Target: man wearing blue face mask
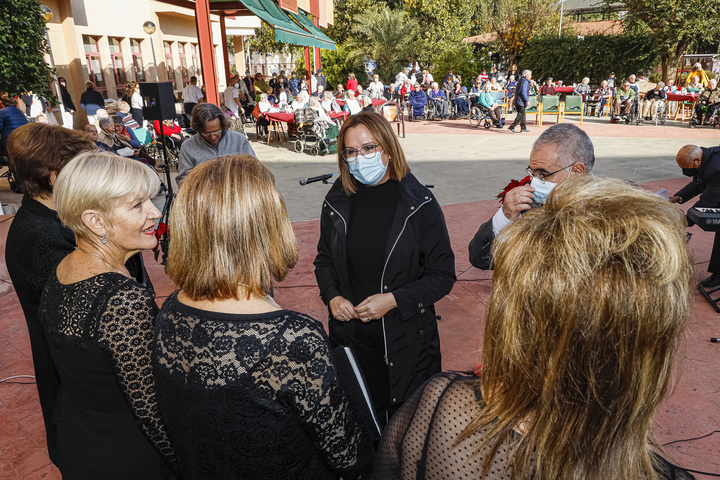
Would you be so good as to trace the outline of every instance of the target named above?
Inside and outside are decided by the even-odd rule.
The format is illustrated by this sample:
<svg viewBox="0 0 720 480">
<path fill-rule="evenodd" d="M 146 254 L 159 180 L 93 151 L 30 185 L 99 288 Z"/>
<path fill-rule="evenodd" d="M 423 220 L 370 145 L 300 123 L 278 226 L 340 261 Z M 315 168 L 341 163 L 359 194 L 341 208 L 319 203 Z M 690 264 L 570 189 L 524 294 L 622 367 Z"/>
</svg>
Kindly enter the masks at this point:
<svg viewBox="0 0 720 480">
<path fill-rule="evenodd" d="M 573 175 L 591 174 L 595 159 L 592 141 L 584 131 L 571 124 L 556 124 L 549 128 L 538 137 L 533 146 L 527 171 L 532 179 L 530 184 L 519 186 L 507 192 L 502 206 L 493 217 L 481 225 L 469 245 L 469 256 L 471 264 L 477 268 L 488 270 L 492 268 L 491 247 L 495 236 L 505 227 L 518 219 L 525 211 L 543 204 L 553 187 Z"/>
</svg>

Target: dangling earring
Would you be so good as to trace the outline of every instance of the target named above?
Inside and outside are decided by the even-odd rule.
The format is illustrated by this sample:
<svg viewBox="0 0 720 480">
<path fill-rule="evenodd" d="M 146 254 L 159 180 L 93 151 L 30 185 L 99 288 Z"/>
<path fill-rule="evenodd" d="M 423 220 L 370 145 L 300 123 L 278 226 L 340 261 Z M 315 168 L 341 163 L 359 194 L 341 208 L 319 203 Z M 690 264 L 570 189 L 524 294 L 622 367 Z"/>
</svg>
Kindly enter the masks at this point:
<svg viewBox="0 0 720 480">
<path fill-rule="evenodd" d="M 106 244 L 108 241 L 108 239 L 106 235 L 106 231 L 105 233 L 104 231 L 101 237 L 101 242 L 102 244 Z"/>
</svg>

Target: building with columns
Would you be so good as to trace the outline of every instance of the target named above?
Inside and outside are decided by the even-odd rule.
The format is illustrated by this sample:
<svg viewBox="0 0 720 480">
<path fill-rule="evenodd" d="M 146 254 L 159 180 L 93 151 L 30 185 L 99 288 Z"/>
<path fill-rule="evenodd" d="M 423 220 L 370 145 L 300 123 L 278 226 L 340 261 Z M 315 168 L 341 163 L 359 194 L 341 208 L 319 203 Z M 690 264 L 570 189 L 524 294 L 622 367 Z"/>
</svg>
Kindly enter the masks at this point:
<svg viewBox="0 0 720 480">
<path fill-rule="evenodd" d="M 254 29 L 261 26 L 260 17 L 276 26 L 279 38 L 286 38 L 294 43 L 312 39 L 306 52 L 321 42 L 312 32 L 302 30 L 302 21 L 308 22 L 307 12 L 312 14 L 314 24 L 325 26 L 332 21 L 333 5 L 331 0 L 296 0 L 290 5 L 284 0 L 252 0 L 239 1 L 193 0 L 126 0 L 119 2 L 108 0 L 41 0 L 54 14 L 48 25 L 49 40 L 58 76 L 66 78 L 69 91 L 77 106 L 86 81 L 91 79 L 105 98 L 120 99 L 127 81 L 171 81 L 176 91 L 181 91 L 193 76 L 199 77 L 199 85 L 214 85 L 216 91 L 224 90 L 233 63 L 241 74 L 246 71 L 246 50 L 243 37 L 254 35 Z M 148 20 L 157 27 L 151 36 L 143 30 L 143 25 Z M 234 47 L 234 62 L 228 57 L 228 36 Z M 202 58 L 203 49 L 211 50 L 213 59 Z M 209 64 L 215 71 L 212 78 L 204 70 Z M 295 25 L 285 24 L 292 14 Z M 212 100 L 212 92 L 208 92 L 208 98 Z"/>
</svg>

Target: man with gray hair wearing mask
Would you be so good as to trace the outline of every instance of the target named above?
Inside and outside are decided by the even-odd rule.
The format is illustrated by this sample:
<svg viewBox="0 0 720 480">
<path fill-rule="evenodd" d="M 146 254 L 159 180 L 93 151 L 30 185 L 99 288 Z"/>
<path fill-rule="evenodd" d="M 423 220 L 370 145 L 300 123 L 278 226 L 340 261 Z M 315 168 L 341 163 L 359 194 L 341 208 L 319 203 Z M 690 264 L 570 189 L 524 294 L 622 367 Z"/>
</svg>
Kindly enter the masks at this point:
<svg viewBox="0 0 720 480">
<path fill-rule="evenodd" d="M 469 245 L 469 256 L 471 264 L 477 268 L 487 270 L 492 268 L 491 248 L 495 237 L 503 228 L 515 221 L 526 211 L 542 205 L 553 188 L 573 175 L 591 174 L 595 159 L 593 143 L 585 132 L 573 124 L 555 124 L 541 134 L 533 145 L 528 166 L 526 170 L 531 179 L 530 184 L 515 187 L 505 194 L 502 206 L 493 217 L 481 225 Z"/>
</svg>

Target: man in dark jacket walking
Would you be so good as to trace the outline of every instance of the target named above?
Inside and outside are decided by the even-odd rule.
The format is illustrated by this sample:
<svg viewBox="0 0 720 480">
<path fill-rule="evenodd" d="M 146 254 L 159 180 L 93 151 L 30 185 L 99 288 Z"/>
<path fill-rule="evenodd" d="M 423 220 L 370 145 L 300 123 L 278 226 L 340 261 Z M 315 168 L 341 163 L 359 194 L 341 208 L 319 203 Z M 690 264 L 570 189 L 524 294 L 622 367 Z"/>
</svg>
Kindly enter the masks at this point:
<svg viewBox="0 0 720 480">
<path fill-rule="evenodd" d="M 517 113 L 515 120 L 508 129 L 511 133 L 516 133 L 514 129 L 519 123 L 521 127 L 521 132 L 527 132 L 525 116 L 525 109 L 529 101 L 529 83 L 532 77 L 532 72 L 529 70 L 524 70 L 522 76 L 517 85 L 514 103 Z"/>
<path fill-rule="evenodd" d="M 682 170 L 684 175 L 692 177 L 692 181 L 669 199 L 673 203 L 685 203 L 699 194 L 700 197 L 693 207 L 703 207 L 716 208 L 720 207 L 720 147 L 705 148 L 694 145 L 686 145 L 680 149 L 676 157 L 676 162 Z M 699 284 L 704 287 L 708 288 L 720 286 L 720 236 L 716 232 L 708 270 L 712 275 Z M 688 219 L 688 225 L 691 226 L 695 223 Z"/>
</svg>

